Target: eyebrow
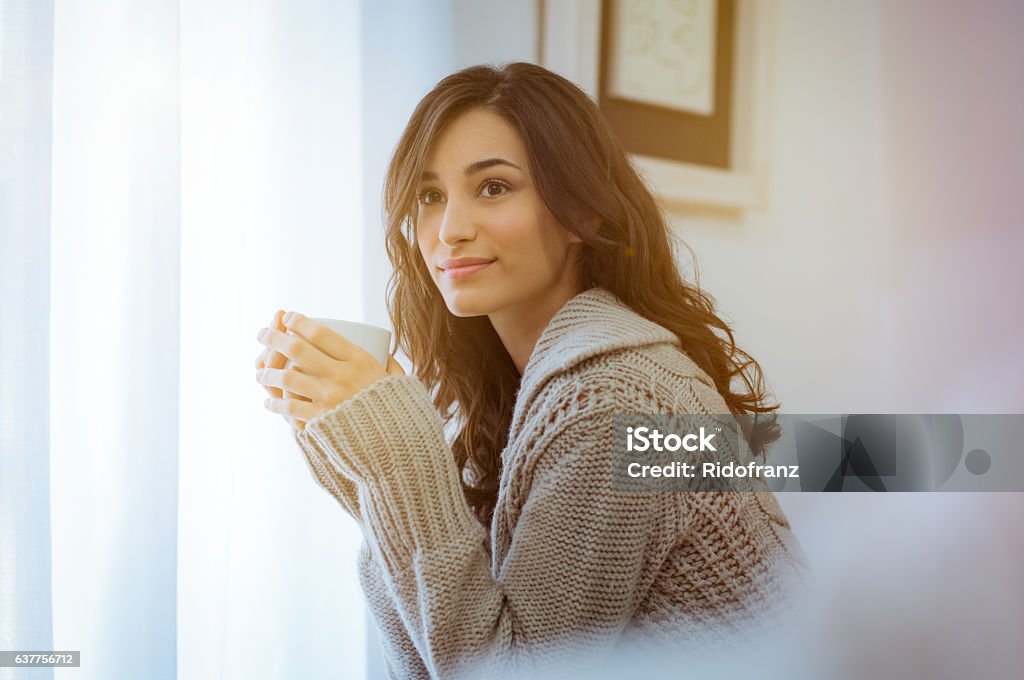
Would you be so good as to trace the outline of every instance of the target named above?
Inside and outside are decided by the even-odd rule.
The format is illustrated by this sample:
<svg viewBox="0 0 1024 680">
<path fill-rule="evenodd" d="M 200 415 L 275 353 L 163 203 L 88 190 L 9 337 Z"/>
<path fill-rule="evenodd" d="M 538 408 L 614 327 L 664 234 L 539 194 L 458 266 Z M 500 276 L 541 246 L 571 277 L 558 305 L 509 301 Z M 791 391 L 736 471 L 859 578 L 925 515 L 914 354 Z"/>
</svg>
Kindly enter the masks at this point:
<svg viewBox="0 0 1024 680">
<path fill-rule="evenodd" d="M 464 170 L 465 177 L 468 177 L 476 173 L 488 168 L 499 165 L 506 165 L 521 171 L 520 167 L 509 161 L 501 158 L 490 158 L 478 161 L 467 166 Z M 438 180 L 438 174 L 430 170 L 422 172 L 421 181 L 434 181 Z"/>
</svg>

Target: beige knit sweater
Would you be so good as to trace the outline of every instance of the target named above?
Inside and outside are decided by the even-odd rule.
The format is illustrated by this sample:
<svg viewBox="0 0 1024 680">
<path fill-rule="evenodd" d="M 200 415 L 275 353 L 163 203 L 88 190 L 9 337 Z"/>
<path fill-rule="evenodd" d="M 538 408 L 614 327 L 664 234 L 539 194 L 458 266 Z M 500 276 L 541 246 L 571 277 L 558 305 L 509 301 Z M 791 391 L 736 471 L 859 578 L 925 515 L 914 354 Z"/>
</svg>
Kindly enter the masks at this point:
<svg viewBox="0 0 1024 680">
<path fill-rule="evenodd" d="M 365 539 L 358 559 L 361 585 L 383 637 L 386 663 L 393 677 L 449 677 L 482 673 L 480 667 L 513 669 L 536 668 L 574 656 L 603 654 L 631 634 L 673 636 L 680 642 L 708 641 L 770 616 L 802 571 L 806 562 L 771 492 L 622 493 L 612 489 L 611 418 L 613 413 L 729 413 L 711 380 L 680 350 L 676 335 L 632 311 L 604 288 L 593 288 L 572 298 L 549 322 L 524 369 L 502 467 L 497 505 L 489 532 L 475 519 L 461 492 L 458 472 L 428 391 L 414 375 L 384 378 L 309 424 L 295 436 L 317 481 L 362 525 Z"/>
</svg>

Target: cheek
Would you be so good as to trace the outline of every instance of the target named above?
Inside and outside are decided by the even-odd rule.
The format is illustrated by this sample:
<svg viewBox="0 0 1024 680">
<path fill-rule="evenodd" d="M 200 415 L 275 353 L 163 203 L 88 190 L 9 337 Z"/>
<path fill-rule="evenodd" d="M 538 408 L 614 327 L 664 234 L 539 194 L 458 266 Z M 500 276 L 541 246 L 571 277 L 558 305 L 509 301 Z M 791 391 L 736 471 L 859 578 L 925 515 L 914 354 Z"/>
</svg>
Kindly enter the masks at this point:
<svg viewBox="0 0 1024 680">
<path fill-rule="evenodd" d="M 535 206 L 529 203 L 518 205 L 508 206 L 503 211 L 493 213 L 487 222 L 489 229 L 488 235 L 507 252 L 528 253 L 547 249 L 552 236 L 542 214 L 539 214 Z"/>
<path fill-rule="evenodd" d="M 540 248 L 544 253 L 547 260 L 554 263 L 562 263 L 568 255 L 572 234 L 563 227 L 551 216 L 545 216 L 537 221 L 539 231 L 536 237 Z"/>
<path fill-rule="evenodd" d="M 424 259 L 428 259 L 433 247 L 434 240 L 428 224 L 423 221 L 416 223 L 414 230 L 417 245 L 420 252 Z"/>
<path fill-rule="evenodd" d="M 434 270 L 430 263 L 432 260 L 432 251 L 429 243 L 422 233 L 417 232 L 416 236 L 417 242 L 417 249 L 420 256 L 420 260 L 427 271 L 429 276 L 433 278 L 435 274 Z"/>
</svg>

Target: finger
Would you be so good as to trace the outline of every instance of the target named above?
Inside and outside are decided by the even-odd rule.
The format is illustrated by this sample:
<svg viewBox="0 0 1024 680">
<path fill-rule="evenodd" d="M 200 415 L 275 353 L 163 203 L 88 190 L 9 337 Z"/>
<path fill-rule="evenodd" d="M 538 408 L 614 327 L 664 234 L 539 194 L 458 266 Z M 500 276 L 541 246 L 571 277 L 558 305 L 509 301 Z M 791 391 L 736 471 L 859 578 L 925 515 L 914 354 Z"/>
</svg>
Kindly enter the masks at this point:
<svg viewBox="0 0 1024 680">
<path fill-rule="evenodd" d="M 264 355 L 270 355 L 257 363 L 256 380 L 260 384 L 260 379 L 261 371 L 270 368 L 283 368 L 287 361 L 287 359 L 278 353 L 268 349 L 264 351 Z M 264 387 L 270 396 L 276 398 L 282 398 L 282 391 L 278 388 L 270 386 L 264 385 Z"/>
<path fill-rule="evenodd" d="M 257 369 L 271 368 L 278 369 L 286 369 L 289 364 L 287 357 L 266 347 L 258 356 L 255 364 Z M 276 387 L 264 386 L 265 390 L 271 398 L 282 399 L 292 399 L 298 396 Z M 282 419 L 295 431 L 302 431 L 305 427 L 305 423 L 291 416 L 282 414 Z M 280 331 L 285 330 L 281 320 L 285 312 L 279 309 L 275 311 L 269 326 Z"/>
<path fill-rule="evenodd" d="M 401 365 L 396 361 L 393 355 L 389 355 L 386 369 L 387 375 L 405 375 L 405 372 Z"/>
<path fill-rule="evenodd" d="M 267 348 L 257 357 L 255 364 L 255 369 L 272 368 L 283 368 L 287 362 L 287 358 L 279 353 Z"/>
<path fill-rule="evenodd" d="M 290 367 L 290 363 L 285 356 L 277 352 L 272 352 L 268 349 L 271 355 L 268 368 L 286 369 Z M 303 430 L 305 426 L 304 422 L 288 415 L 282 414 L 282 418 L 289 426 L 293 431 L 297 432 Z M 266 387 L 268 393 L 272 393 L 272 397 L 288 399 L 294 399 L 298 397 L 292 393 L 278 388 Z M 271 326 L 283 332 L 285 329 L 281 320 L 284 314 L 284 310 L 278 310 L 275 315 Z"/>
<path fill-rule="evenodd" d="M 256 368 L 261 369 L 267 368 L 286 369 L 290 367 L 290 361 L 283 355 L 266 347 L 257 357 Z M 307 399 L 276 387 L 264 386 L 265 391 L 271 398 L 282 399 L 294 399 L 305 400 Z M 305 422 L 287 415 L 282 414 L 282 419 L 288 424 L 290 428 L 297 432 L 305 429 Z M 285 328 L 281 321 L 284 311 L 277 309 L 272 320 L 270 326 L 284 332 Z"/>
<path fill-rule="evenodd" d="M 304 396 L 287 391 L 284 391 L 278 387 L 263 385 L 268 394 L 272 397 L 277 398 L 296 399 L 309 401 L 313 401 Z M 257 371 L 256 379 L 259 384 L 260 382 L 260 378 L 259 371 Z M 287 365 L 284 369 L 288 369 Z"/>
<path fill-rule="evenodd" d="M 354 354 L 366 351 L 333 330 L 297 312 L 289 312 L 282 318 L 285 328 L 305 339 L 323 353 L 337 360 L 350 360 Z"/>
<path fill-rule="evenodd" d="M 265 407 L 270 411 L 308 422 L 319 415 L 320 408 L 311 402 L 302 401 L 293 399 L 278 399 L 270 398 L 265 401 Z"/>
<path fill-rule="evenodd" d="M 283 331 L 284 329 L 281 320 L 285 311 L 280 309 L 275 312 L 269 325 L 270 328 L 276 328 Z M 270 355 L 267 349 L 264 349 L 259 355 L 255 363 L 256 368 L 264 368 Z"/>
<path fill-rule="evenodd" d="M 283 396 L 281 389 L 264 385 L 264 388 L 268 395 L 274 398 L 282 398 Z M 257 382 L 259 382 L 259 376 L 257 376 Z"/>
<path fill-rule="evenodd" d="M 305 425 L 304 422 L 296 418 L 286 415 L 282 414 L 282 418 L 287 422 L 292 429 L 297 431 L 303 429 Z M 283 398 L 287 399 L 292 398 L 291 393 L 285 392 Z"/>
<path fill-rule="evenodd" d="M 260 369 L 268 367 L 273 368 L 282 368 L 286 359 L 268 348 L 265 348 L 259 355 L 255 363 L 255 368 Z M 286 330 L 281 320 L 284 314 L 284 310 L 276 310 L 269 327 L 274 328 L 282 332 Z"/>
<path fill-rule="evenodd" d="M 304 372 L 311 374 L 327 374 L 335 360 L 300 336 L 287 334 L 272 328 L 263 328 L 257 336 L 259 341 L 273 351 L 279 352 Z"/>
<path fill-rule="evenodd" d="M 271 398 L 282 399 L 294 399 L 300 401 L 312 401 L 301 396 L 295 395 L 291 392 L 283 391 L 278 388 L 269 387 L 265 387 L 266 391 Z M 296 428 L 296 419 L 286 415 L 282 415 L 282 418 L 294 429 L 304 429 L 304 426 Z"/>
<path fill-rule="evenodd" d="M 273 352 L 267 349 L 271 356 L 264 368 L 284 369 L 288 368 L 289 363 L 286 357 L 277 352 Z M 277 398 L 292 398 L 289 392 L 282 393 L 281 389 L 274 387 L 267 387 L 265 386 L 270 396 Z M 258 374 L 256 379 L 259 380 Z"/>
<path fill-rule="evenodd" d="M 287 362 L 287 358 L 267 347 L 263 353 L 263 363 L 256 368 L 284 368 Z M 270 327 L 283 332 L 286 330 L 281 322 L 284 311 L 279 309 L 275 314 L 272 320 Z"/>
<path fill-rule="evenodd" d="M 305 429 L 305 422 L 301 420 L 284 415 L 282 417 L 286 420 L 293 430 L 298 431 Z M 308 400 L 306 398 L 288 391 L 283 391 L 283 399 L 289 399 Z M 288 369 L 292 367 L 291 363 L 282 355 L 276 354 L 280 357 L 284 364 L 281 368 Z"/>
<path fill-rule="evenodd" d="M 266 364 L 263 368 L 271 368 L 278 369 L 285 368 L 288 363 L 288 358 L 281 353 L 268 349 L 268 357 Z"/>
<path fill-rule="evenodd" d="M 263 369 L 258 372 L 257 380 L 265 386 L 279 388 L 293 394 L 302 396 L 314 401 L 320 400 L 325 396 L 322 382 L 315 378 L 291 369 Z"/>
<path fill-rule="evenodd" d="M 273 351 L 269 349 L 265 350 L 269 353 L 270 357 L 265 368 L 288 369 L 291 365 L 289 360 L 283 354 Z M 306 399 L 290 392 L 274 387 L 266 387 L 267 392 L 274 398 L 293 399 Z M 282 322 L 282 318 L 285 312 L 279 309 L 275 313 L 271 326 L 277 330 L 283 332 L 286 330 Z M 297 431 L 304 428 L 300 421 L 287 415 L 282 415 L 282 417 L 292 429 Z"/>
<path fill-rule="evenodd" d="M 264 362 L 257 363 L 256 381 L 260 383 L 260 370 L 269 368 L 274 369 L 287 369 L 289 364 L 287 357 L 268 349 L 264 351 L 269 354 L 270 358 Z M 271 397 L 278 398 L 292 398 L 292 395 L 286 393 L 282 394 L 282 390 L 277 387 L 264 385 L 267 392 Z"/>
<path fill-rule="evenodd" d="M 288 362 L 288 357 L 278 352 L 270 351 L 270 355 L 267 361 L 267 368 L 274 369 L 283 369 Z M 280 319 L 286 314 L 284 309 L 280 309 L 274 312 L 273 319 L 270 323 L 270 328 L 284 333 L 288 330 Z"/>
<path fill-rule="evenodd" d="M 263 357 L 265 355 L 261 354 L 256 363 L 256 369 L 255 378 L 258 384 L 260 384 L 260 378 L 261 372 L 265 369 L 266 363 Z M 263 385 L 264 388 L 269 395 L 274 398 L 282 398 L 282 391 L 277 388 Z"/>
<path fill-rule="evenodd" d="M 286 370 L 290 369 L 300 373 L 303 372 L 284 357 L 284 366 L 281 367 Z M 300 396 L 284 390 L 284 398 L 294 398 L 302 400 L 306 400 L 306 397 Z"/>
</svg>

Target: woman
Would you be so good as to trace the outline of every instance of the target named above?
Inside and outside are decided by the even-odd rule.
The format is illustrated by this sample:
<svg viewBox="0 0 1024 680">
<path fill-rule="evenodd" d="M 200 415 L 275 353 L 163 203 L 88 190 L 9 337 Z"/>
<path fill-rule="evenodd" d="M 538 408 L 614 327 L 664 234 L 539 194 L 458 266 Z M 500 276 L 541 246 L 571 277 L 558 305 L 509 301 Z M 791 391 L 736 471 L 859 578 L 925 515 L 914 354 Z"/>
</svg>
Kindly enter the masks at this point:
<svg viewBox="0 0 1024 680">
<path fill-rule="evenodd" d="M 275 314 L 274 327 L 261 330 L 258 381 L 272 392 L 266 408 L 287 418 L 316 478 L 363 527 L 360 581 L 384 638 L 386 660 L 394 676 L 451 677 L 486 662 L 503 666 L 602 651 L 628 633 L 667 632 L 681 640 L 704 640 L 764 616 L 800 563 L 799 550 L 771 493 L 622 493 L 611 487 L 611 418 L 614 413 L 729 413 L 754 416 L 745 436 L 754 454 L 779 435 L 756 363 L 740 350 L 705 294 L 682 280 L 673 260 L 667 223 L 594 104 L 571 82 L 533 64 L 467 68 L 442 80 L 418 105 L 398 144 L 387 173 L 384 197 L 387 249 L 394 268 L 388 300 L 397 345 L 414 361 L 415 375 L 406 375 L 392 357 L 386 370 L 364 351 L 299 313 Z M 447 423 L 455 430 L 450 446 L 444 434 Z"/>
</svg>

